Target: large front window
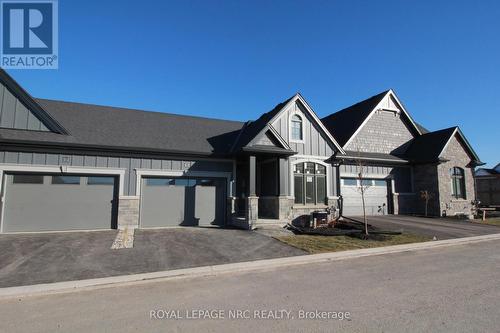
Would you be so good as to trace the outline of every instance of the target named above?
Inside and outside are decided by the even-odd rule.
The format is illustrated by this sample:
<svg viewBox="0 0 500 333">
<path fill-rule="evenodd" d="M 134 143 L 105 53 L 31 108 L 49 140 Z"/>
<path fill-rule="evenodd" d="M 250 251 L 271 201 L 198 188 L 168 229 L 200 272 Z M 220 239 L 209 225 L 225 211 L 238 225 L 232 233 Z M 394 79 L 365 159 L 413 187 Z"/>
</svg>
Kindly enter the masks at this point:
<svg viewBox="0 0 500 333">
<path fill-rule="evenodd" d="M 451 183 L 451 187 L 452 197 L 456 199 L 466 199 L 465 192 L 465 183 L 464 170 L 458 167 L 454 167 L 450 169 Z"/>
<path fill-rule="evenodd" d="M 326 167 L 320 164 L 309 162 L 302 163 L 294 164 L 294 188 L 295 204 L 307 204 L 312 205 L 325 204 L 327 195 L 326 184 Z"/>
</svg>

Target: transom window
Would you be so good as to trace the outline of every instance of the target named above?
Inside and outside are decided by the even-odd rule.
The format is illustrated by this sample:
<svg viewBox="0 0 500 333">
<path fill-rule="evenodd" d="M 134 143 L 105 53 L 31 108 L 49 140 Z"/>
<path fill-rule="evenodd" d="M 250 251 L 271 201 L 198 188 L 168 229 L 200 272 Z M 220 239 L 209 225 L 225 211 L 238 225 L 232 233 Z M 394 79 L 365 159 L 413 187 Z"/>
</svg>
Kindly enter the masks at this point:
<svg viewBox="0 0 500 333">
<path fill-rule="evenodd" d="M 462 168 L 458 167 L 454 167 L 450 169 L 451 183 L 451 189 L 452 197 L 456 199 L 466 199 L 465 188 L 465 176 L 464 171 Z"/>
<path fill-rule="evenodd" d="M 293 115 L 291 119 L 291 140 L 300 141 L 304 140 L 303 139 L 303 125 L 302 118 L 298 115 Z"/>
<path fill-rule="evenodd" d="M 310 204 L 314 205 L 321 204 L 325 204 L 327 196 L 326 184 L 326 167 L 320 164 L 309 162 L 294 164 L 294 188 L 295 204 Z"/>
</svg>

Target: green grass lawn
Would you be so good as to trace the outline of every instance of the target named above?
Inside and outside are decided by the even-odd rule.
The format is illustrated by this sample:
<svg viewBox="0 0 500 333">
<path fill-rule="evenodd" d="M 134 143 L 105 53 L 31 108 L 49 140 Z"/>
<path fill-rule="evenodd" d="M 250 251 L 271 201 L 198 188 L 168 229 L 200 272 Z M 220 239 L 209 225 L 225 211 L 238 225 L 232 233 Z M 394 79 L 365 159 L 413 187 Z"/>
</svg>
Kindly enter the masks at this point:
<svg viewBox="0 0 500 333">
<path fill-rule="evenodd" d="M 428 241 L 432 239 L 432 238 L 425 236 L 410 234 L 403 234 L 399 235 L 385 235 L 383 240 L 363 240 L 358 238 L 346 236 L 322 236 L 304 235 L 282 236 L 274 237 L 282 242 L 306 251 L 312 254 L 317 253 L 332 252 L 359 249 L 379 247 L 391 245 L 404 244 Z"/>
<path fill-rule="evenodd" d="M 495 217 L 497 218 L 486 218 L 485 222 L 484 220 L 483 222 L 482 219 L 476 219 L 475 218 L 474 223 L 484 224 L 500 226 L 500 217 Z"/>
</svg>

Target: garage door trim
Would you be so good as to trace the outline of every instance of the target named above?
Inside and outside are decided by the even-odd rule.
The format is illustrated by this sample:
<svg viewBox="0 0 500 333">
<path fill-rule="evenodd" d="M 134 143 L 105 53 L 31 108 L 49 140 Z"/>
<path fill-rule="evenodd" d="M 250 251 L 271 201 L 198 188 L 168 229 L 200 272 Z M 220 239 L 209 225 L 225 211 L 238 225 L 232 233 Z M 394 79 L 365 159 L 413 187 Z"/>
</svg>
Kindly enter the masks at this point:
<svg viewBox="0 0 500 333">
<path fill-rule="evenodd" d="M 122 196 L 124 192 L 124 178 L 126 170 L 125 168 L 102 168 L 82 167 L 68 166 L 64 165 L 56 166 L 42 166 L 24 165 L 4 164 L 0 164 L 0 195 L 1 205 L 0 228 L 0 233 L 4 232 L 5 197 L 5 191 L 6 187 L 5 180 L 6 179 L 5 174 L 12 172 L 29 173 L 62 174 L 79 174 L 100 175 L 104 176 L 108 175 L 113 176 L 118 176 L 119 189 L 118 190 L 118 195 Z"/>
</svg>

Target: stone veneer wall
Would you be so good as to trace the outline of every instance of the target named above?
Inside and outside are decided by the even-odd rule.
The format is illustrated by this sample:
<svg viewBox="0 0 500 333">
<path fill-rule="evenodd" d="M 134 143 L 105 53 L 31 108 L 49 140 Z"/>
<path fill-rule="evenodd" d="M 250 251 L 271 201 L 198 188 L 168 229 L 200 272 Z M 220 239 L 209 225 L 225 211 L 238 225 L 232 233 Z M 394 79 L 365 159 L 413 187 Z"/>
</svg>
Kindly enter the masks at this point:
<svg viewBox="0 0 500 333">
<path fill-rule="evenodd" d="M 467 154 L 465 149 L 456 136 L 451 139 L 442 157 L 448 161 L 437 166 L 439 182 L 440 204 L 440 211 L 445 212 L 447 216 L 451 216 L 463 214 L 471 218 L 473 206 L 472 203 L 475 199 L 474 178 L 473 179 L 474 172 L 473 168 L 468 167 L 471 161 L 471 157 Z M 459 167 L 464 169 L 466 197 L 465 199 L 456 199 L 451 197 L 451 178 L 449 170 L 453 167 Z"/>
<path fill-rule="evenodd" d="M 414 165 L 414 176 L 415 200 L 414 213 L 419 214 L 424 214 L 425 210 L 425 204 L 424 200 L 420 199 L 420 192 L 426 190 L 430 192 L 433 197 L 429 202 L 428 211 L 428 215 L 433 216 L 440 216 L 440 207 L 439 203 L 440 197 L 438 179 L 438 172 L 436 164 L 426 164 L 422 165 Z"/>
</svg>

